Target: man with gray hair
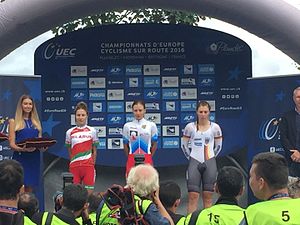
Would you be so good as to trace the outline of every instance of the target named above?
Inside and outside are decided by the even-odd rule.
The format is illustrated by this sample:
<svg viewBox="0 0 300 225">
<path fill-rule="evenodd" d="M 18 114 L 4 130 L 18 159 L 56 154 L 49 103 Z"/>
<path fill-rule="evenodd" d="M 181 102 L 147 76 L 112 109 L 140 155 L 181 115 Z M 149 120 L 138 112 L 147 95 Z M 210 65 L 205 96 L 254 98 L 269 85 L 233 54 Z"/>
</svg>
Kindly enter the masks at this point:
<svg viewBox="0 0 300 225">
<path fill-rule="evenodd" d="M 96 225 L 102 225 L 137 224 L 141 225 L 145 224 L 150 225 L 174 225 L 173 221 L 161 202 L 159 198 L 159 176 L 157 171 L 149 164 L 141 164 L 131 168 L 127 178 L 127 184 L 124 188 L 118 185 L 114 185 L 105 192 L 97 210 L 96 221 Z"/>
<path fill-rule="evenodd" d="M 159 196 L 159 176 L 157 170 L 149 164 L 141 164 L 131 169 L 128 175 L 127 180 L 127 186 L 131 188 L 136 196 L 142 199 L 148 200 L 150 203 L 146 209 L 142 204 L 144 215 L 144 219 L 151 225 L 160 225 L 169 224 L 174 225 L 173 221 L 161 202 Z"/>
<path fill-rule="evenodd" d="M 281 117 L 279 125 L 280 131 L 280 140 L 286 154 L 285 153 L 289 166 L 289 176 L 300 177 L 300 87 L 297 87 L 293 92 L 293 100 L 295 104 L 295 109 L 291 110 L 287 112 Z"/>
</svg>

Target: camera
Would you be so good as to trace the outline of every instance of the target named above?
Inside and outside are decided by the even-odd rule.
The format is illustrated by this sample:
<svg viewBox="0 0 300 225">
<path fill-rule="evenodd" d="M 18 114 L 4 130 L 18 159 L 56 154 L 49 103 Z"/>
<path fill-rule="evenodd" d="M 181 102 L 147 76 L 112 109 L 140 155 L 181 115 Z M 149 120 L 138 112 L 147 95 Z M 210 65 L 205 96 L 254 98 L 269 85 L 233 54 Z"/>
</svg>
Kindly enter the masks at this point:
<svg viewBox="0 0 300 225">
<path fill-rule="evenodd" d="M 145 155 L 143 154 L 134 154 L 135 167 L 136 166 L 142 164 L 144 164 L 145 159 Z"/>
<path fill-rule="evenodd" d="M 63 192 L 61 191 L 56 191 L 54 195 L 53 194 L 54 206 L 55 212 L 59 211 L 62 207 L 62 202 Z M 72 174 L 68 172 L 64 172 L 61 174 L 63 182 L 63 186 L 62 190 L 64 190 L 65 187 L 73 183 L 73 174 Z"/>
<path fill-rule="evenodd" d="M 63 181 L 63 189 L 67 186 L 73 183 L 73 174 L 68 172 L 64 172 L 60 175 L 62 175 Z"/>
<path fill-rule="evenodd" d="M 63 192 L 59 191 L 55 191 L 57 192 L 53 195 L 54 207 L 55 212 L 59 211 L 62 207 L 62 202 Z"/>
</svg>

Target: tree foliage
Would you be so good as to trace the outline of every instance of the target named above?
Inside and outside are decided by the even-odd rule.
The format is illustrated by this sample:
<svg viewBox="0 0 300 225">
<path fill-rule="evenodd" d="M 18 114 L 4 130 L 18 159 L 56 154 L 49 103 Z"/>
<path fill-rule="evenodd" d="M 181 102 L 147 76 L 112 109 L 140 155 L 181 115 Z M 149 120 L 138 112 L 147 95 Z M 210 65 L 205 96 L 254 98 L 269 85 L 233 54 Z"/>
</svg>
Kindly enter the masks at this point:
<svg viewBox="0 0 300 225">
<path fill-rule="evenodd" d="M 197 25 L 201 20 L 205 20 L 205 16 L 201 16 L 196 14 L 180 11 L 169 10 L 157 9 L 152 9 L 148 8 L 146 9 L 125 10 L 117 11 L 107 12 L 99 14 L 87 16 L 64 24 L 60 26 L 55 27 L 52 31 L 56 36 L 59 35 L 76 30 L 86 28 L 107 24 L 118 24 L 141 23 L 159 23 L 182 24 Z"/>
</svg>

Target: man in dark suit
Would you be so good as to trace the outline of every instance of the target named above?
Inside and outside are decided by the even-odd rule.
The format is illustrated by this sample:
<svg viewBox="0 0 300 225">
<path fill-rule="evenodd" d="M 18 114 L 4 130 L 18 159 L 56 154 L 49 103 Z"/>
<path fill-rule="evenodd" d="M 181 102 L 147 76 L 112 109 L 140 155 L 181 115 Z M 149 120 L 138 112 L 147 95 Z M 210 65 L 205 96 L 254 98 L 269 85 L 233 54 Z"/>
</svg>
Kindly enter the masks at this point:
<svg viewBox="0 0 300 225">
<path fill-rule="evenodd" d="M 286 158 L 289 164 L 289 168 L 290 176 L 295 176 L 300 177 L 300 87 L 297 87 L 293 93 L 293 98 L 295 105 L 295 109 L 285 113 L 282 117 L 279 124 L 280 132 L 280 137 L 281 143 L 286 153 Z"/>
</svg>

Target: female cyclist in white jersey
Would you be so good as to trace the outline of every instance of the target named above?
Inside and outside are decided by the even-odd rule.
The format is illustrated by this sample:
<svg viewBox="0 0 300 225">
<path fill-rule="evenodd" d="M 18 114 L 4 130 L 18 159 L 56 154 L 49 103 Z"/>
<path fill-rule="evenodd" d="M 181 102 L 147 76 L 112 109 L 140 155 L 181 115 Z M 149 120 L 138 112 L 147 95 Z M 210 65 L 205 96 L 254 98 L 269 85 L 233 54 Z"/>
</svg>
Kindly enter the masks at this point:
<svg viewBox="0 0 300 225">
<path fill-rule="evenodd" d="M 197 209 L 197 207 L 200 193 L 202 188 L 202 193 L 203 207 L 206 208 L 212 206 L 212 198 L 214 182 L 215 182 L 217 174 L 217 169 L 215 157 L 217 156 L 221 149 L 222 145 L 222 133 L 219 125 L 209 120 L 209 116 L 211 107 L 208 102 L 202 101 L 198 103 L 196 111 L 197 115 L 197 121 L 187 124 L 184 130 L 182 141 L 182 149 L 185 155 L 189 160 L 189 164 L 187 172 L 188 202 L 187 210 L 189 214 Z M 191 151 L 189 145 L 190 143 Z"/>
<path fill-rule="evenodd" d="M 145 112 L 146 114 L 145 103 L 141 100 L 135 100 L 132 105 L 132 109 L 134 116 L 134 120 L 125 124 L 123 128 L 123 135 L 124 151 L 127 157 L 128 157 L 126 167 L 126 176 L 128 175 L 129 171 L 133 166 L 137 164 L 144 163 L 153 164 L 152 157 L 157 149 L 158 132 L 157 128 L 154 122 L 148 121 L 144 118 Z"/>
</svg>

